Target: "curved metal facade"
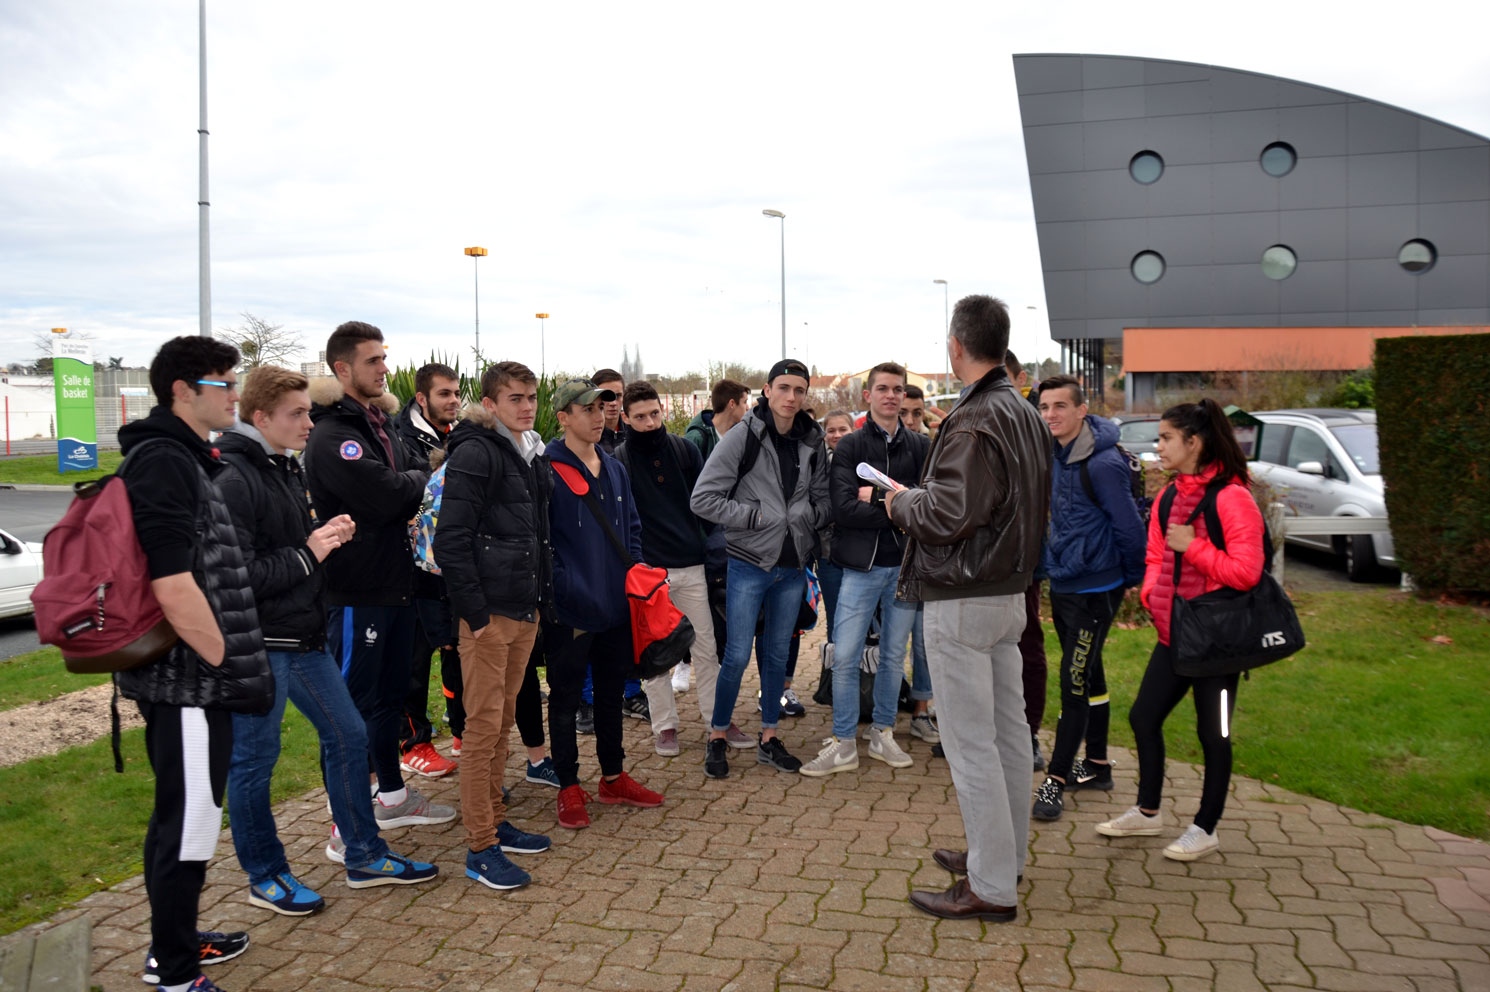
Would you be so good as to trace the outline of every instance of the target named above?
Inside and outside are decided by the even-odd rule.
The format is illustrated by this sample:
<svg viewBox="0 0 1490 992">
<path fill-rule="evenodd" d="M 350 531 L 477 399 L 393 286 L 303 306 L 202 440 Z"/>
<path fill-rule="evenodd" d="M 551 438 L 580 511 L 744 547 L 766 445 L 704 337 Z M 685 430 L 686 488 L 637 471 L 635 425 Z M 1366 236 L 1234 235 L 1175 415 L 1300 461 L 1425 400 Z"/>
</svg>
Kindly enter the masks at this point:
<svg viewBox="0 0 1490 992">
<path fill-rule="evenodd" d="M 1101 341 L 1120 338 L 1123 327 L 1254 327 L 1482 325 L 1490 321 L 1490 139 L 1390 106 L 1306 83 L 1206 65 L 1134 58 L 1065 54 L 1013 57 L 1052 337 L 1100 363 Z M 1410 272 L 1397 261 L 1401 246 L 1415 238 L 1432 242 L 1437 259 L 1427 271 Z M 1263 274 L 1262 253 L 1275 244 L 1289 247 L 1298 260 L 1291 275 L 1278 281 Z M 1259 156 L 1273 142 L 1286 142 L 1297 153 L 1293 169 L 1280 177 L 1265 172 Z M 1129 267 L 1140 252 L 1157 252 L 1164 260 L 1163 276 L 1148 285 L 1138 281 Z M 1134 155 L 1151 150 L 1163 159 L 1162 175 L 1145 185 L 1129 174 Z"/>
</svg>

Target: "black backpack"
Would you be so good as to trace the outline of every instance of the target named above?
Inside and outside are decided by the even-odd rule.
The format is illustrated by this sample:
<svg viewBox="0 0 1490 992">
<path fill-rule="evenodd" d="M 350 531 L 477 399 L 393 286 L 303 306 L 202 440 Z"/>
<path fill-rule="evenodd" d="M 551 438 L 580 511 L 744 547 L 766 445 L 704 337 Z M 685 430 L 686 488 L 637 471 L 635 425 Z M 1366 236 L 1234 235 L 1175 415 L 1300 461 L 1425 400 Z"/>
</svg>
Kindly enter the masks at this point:
<svg viewBox="0 0 1490 992">
<path fill-rule="evenodd" d="M 1130 475 L 1130 492 L 1142 522 L 1147 527 L 1153 502 L 1146 492 L 1146 480 L 1142 460 L 1119 443 L 1114 448 L 1127 461 Z M 1087 459 L 1079 462 L 1079 472 L 1083 488 L 1089 500 L 1095 505 L 1100 506 L 1095 489 L 1091 479 Z"/>
</svg>

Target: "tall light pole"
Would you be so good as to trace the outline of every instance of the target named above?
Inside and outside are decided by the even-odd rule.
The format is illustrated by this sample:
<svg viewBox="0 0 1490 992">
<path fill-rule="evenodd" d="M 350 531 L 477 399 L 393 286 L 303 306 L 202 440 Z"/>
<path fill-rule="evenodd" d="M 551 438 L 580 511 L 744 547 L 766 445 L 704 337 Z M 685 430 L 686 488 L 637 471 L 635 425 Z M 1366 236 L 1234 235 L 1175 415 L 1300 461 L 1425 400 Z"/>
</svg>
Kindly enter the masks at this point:
<svg viewBox="0 0 1490 992">
<path fill-rule="evenodd" d="M 784 212 L 772 209 L 763 209 L 763 215 L 780 219 L 781 240 L 781 356 L 784 360 L 787 356 L 786 333 L 785 279 L 784 244 Z"/>
<path fill-rule="evenodd" d="M 546 338 L 545 334 L 546 320 L 550 315 L 547 313 L 536 313 L 535 317 L 540 320 L 540 342 L 541 354 L 540 375 L 546 374 Z"/>
<path fill-rule="evenodd" d="M 472 246 L 464 248 L 464 254 L 473 258 L 473 271 L 475 314 L 475 352 L 479 363 L 481 354 L 479 336 L 479 258 L 487 255 L 488 251 L 484 247 Z"/>
<path fill-rule="evenodd" d="M 206 40 L 206 0 L 199 0 L 199 259 L 199 336 L 211 337 L 210 247 L 209 229 L 208 158 Z"/>
<path fill-rule="evenodd" d="M 948 300 L 948 282 L 943 279 L 934 279 L 932 283 L 942 285 L 944 289 L 944 336 L 943 340 L 944 362 L 944 369 L 943 392 L 947 392 L 949 388 L 950 376 L 950 357 L 946 337 L 950 331 Z"/>
</svg>

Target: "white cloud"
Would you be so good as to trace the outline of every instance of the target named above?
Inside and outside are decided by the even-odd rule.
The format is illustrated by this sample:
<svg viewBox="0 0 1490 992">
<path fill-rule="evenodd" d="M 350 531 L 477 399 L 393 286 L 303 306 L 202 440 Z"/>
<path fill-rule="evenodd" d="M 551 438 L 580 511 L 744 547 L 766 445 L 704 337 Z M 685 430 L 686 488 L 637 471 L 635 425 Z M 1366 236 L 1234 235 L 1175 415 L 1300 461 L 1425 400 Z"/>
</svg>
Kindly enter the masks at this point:
<svg viewBox="0 0 1490 992">
<path fill-rule="evenodd" d="M 311 346 L 345 318 L 382 325 L 400 362 L 471 345 L 472 264 L 461 248 L 480 243 L 482 340 L 487 353 L 538 363 L 537 312 L 548 312 L 548 364 L 576 371 L 619 362 L 622 345 L 639 344 L 651 370 L 680 371 L 720 358 L 767 364 L 779 347 L 779 222 L 760 215 L 766 206 L 785 211 L 789 347 L 825 369 L 861 368 L 892 355 L 927 371 L 941 367 L 942 277 L 953 295 L 993 291 L 1014 304 L 1016 350 L 1051 355 L 1010 56 L 1023 51 L 1085 51 L 1173 58 L 1272 73 L 1392 102 L 1483 134 L 1490 131 L 1490 56 L 1470 29 L 1477 7 L 1449 3 L 1414 21 L 1397 5 L 1298 5 L 1279 18 L 1275 8 L 1081 4 L 1016 11 L 990 4 L 767 3 L 731 8 L 682 3 L 517 5 L 454 1 L 441 5 L 264 0 L 253 4 L 209 3 L 213 325 L 231 325 L 243 310 L 302 331 Z M 150 0 L 54 0 L 0 8 L 0 359 L 26 357 L 35 328 L 75 325 L 142 363 L 165 336 L 196 331 L 196 5 Z"/>
</svg>

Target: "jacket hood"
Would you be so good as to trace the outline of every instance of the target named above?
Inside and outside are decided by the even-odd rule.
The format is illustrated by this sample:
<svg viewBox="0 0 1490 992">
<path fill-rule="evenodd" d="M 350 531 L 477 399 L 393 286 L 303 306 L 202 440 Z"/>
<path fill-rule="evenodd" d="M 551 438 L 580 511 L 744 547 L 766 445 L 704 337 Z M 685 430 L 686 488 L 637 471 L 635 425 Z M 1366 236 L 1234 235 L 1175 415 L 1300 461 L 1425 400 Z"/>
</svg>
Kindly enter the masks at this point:
<svg viewBox="0 0 1490 992">
<path fill-rule="evenodd" d="M 804 411 L 799 411 L 795 416 L 790 430 L 786 436 L 794 440 L 811 445 L 822 443 L 823 430 L 812 417 Z M 752 411 L 754 416 L 748 419 L 755 422 L 751 427 L 760 431 L 774 431 L 774 417 L 770 410 L 765 397 L 760 397 Z"/>
<path fill-rule="evenodd" d="M 480 403 L 471 403 L 463 408 L 460 419 L 449 436 L 447 451 L 453 452 L 456 446 L 481 437 L 480 431 L 493 433 L 513 446 L 524 460 L 530 463 L 543 449 L 544 445 L 540 434 L 534 430 L 525 431 L 519 436 L 514 434 Z"/>
<path fill-rule="evenodd" d="M 267 445 L 262 436 L 253 426 L 240 421 L 217 439 L 217 445 L 220 451 L 226 454 L 237 454 L 246 457 L 252 464 L 259 465 L 266 464 L 271 454 L 284 454 L 280 452 L 275 452 Z"/>
<path fill-rule="evenodd" d="M 1057 459 L 1067 464 L 1075 464 L 1088 459 L 1098 452 L 1117 446 L 1119 436 L 1119 428 L 1113 422 L 1100 416 L 1088 414 L 1076 439 L 1069 446 L 1062 448 L 1057 442 L 1055 451 Z"/>
<path fill-rule="evenodd" d="M 146 439 L 164 437 L 181 443 L 208 463 L 214 463 L 213 446 L 196 434 L 189 426 L 166 407 L 156 405 L 146 418 L 126 424 L 118 430 L 121 453 L 126 455 L 137 445 Z"/>
<path fill-rule="evenodd" d="M 434 445 L 443 445 L 454 426 L 443 432 L 439 430 L 427 420 L 416 399 L 411 398 L 402 408 L 395 419 L 395 423 L 401 428 L 406 425 L 411 429 L 427 436 Z M 384 393 L 385 397 L 392 394 Z"/>
<path fill-rule="evenodd" d="M 339 406 L 346 397 L 345 389 L 338 378 L 333 376 L 312 378 L 308 386 L 309 396 L 313 405 L 312 414 L 314 419 L 318 414 L 324 416 L 327 410 Z M 400 412 L 400 403 L 397 397 L 390 392 L 385 391 L 381 396 L 374 400 L 374 404 L 381 409 L 392 419 Z"/>
</svg>

